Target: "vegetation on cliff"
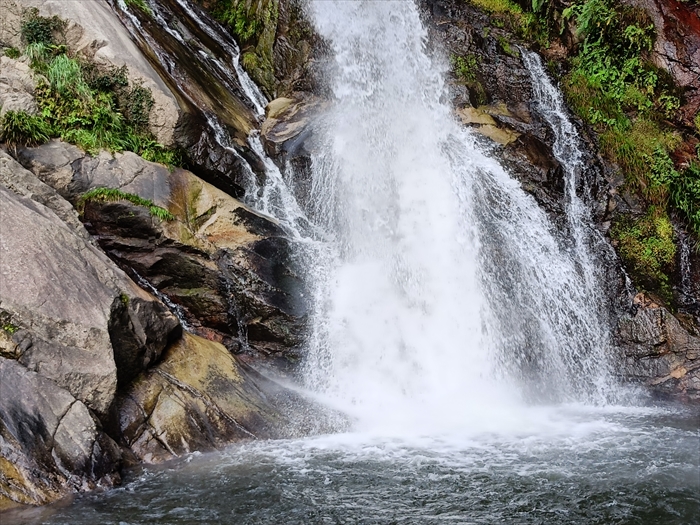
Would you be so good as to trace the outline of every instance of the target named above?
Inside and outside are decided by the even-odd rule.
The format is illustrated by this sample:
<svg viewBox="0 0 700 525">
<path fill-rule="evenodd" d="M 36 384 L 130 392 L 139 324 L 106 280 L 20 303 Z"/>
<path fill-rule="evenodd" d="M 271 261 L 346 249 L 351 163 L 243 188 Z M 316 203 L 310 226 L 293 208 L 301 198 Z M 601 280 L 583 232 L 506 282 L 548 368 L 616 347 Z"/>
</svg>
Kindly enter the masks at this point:
<svg viewBox="0 0 700 525">
<path fill-rule="evenodd" d="M 310 66 L 312 54 L 319 51 L 318 40 L 312 27 L 304 14 L 304 1 L 298 0 L 196 0 L 217 20 L 227 28 L 239 44 L 242 52 L 241 62 L 244 68 L 269 99 L 288 95 L 297 90 L 308 90 L 309 84 L 314 81 L 306 72 L 306 68 Z"/>
<path fill-rule="evenodd" d="M 668 214 L 675 214 L 684 221 L 696 236 L 700 235 L 700 165 L 697 158 L 685 166 L 676 168 L 670 155 L 686 141 L 684 130 L 673 123 L 681 104 L 680 93 L 669 74 L 653 65 L 649 59 L 656 35 L 654 25 L 649 15 L 642 9 L 606 0 L 587 0 L 575 3 L 563 13 L 565 18 L 574 19 L 583 42 L 571 63 L 571 70 L 564 79 L 563 86 L 571 108 L 598 132 L 602 153 L 621 168 L 625 175 L 627 190 L 640 197 L 646 210 L 643 216 L 620 218 L 610 233 L 619 244 L 619 253 L 639 284 L 670 299 L 669 274 L 674 265 L 675 249 Z"/>
<path fill-rule="evenodd" d="M 204 2 L 215 18 L 229 28 L 231 32 L 243 49 L 242 62 L 245 69 L 268 96 L 274 98 L 277 82 L 275 76 L 273 53 L 279 14 L 279 0 L 264 0 L 253 2 L 249 0 L 214 0 L 210 2 Z"/>
<path fill-rule="evenodd" d="M 148 160 L 173 165 L 181 163 L 178 153 L 159 144 L 148 130 L 149 116 L 154 103 L 150 90 L 139 84 L 129 82 L 126 66 L 106 68 L 98 66 L 92 61 L 73 55 L 60 41 L 66 23 L 57 17 L 41 17 L 36 9 L 27 11 L 22 26 L 22 36 L 26 46 L 22 54 L 28 58 L 37 78 L 36 101 L 40 114 L 32 115 L 22 112 L 8 111 L 0 124 L 0 139 L 11 147 L 40 144 L 55 136 L 76 145 L 93 155 L 103 148 L 110 151 L 133 151 Z"/>
<path fill-rule="evenodd" d="M 597 134 L 601 154 L 622 171 L 625 181 L 621 191 L 635 203 L 629 212 L 618 213 L 610 233 L 618 252 L 637 285 L 672 302 L 671 275 L 675 271 L 676 241 L 671 219 L 675 218 L 694 236 L 696 249 L 700 249 L 700 160 L 692 145 L 700 135 L 700 116 L 695 118 L 695 129 L 689 129 L 679 118 L 678 111 L 683 102 L 683 94 L 668 72 L 655 66 L 650 59 L 657 33 L 654 24 L 646 10 L 610 0 L 576 0 L 564 3 L 551 0 L 468 0 L 474 5 L 490 13 L 492 26 L 506 29 L 527 42 L 549 48 L 549 42 L 563 40 L 569 47 L 568 55 L 553 56 L 564 62 L 553 69 L 564 72 L 561 85 L 570 108 Z M 454 72 L 468 85 L 471 81 L 468 61 L 462 56 L 453 59 Z"/>
</svg>

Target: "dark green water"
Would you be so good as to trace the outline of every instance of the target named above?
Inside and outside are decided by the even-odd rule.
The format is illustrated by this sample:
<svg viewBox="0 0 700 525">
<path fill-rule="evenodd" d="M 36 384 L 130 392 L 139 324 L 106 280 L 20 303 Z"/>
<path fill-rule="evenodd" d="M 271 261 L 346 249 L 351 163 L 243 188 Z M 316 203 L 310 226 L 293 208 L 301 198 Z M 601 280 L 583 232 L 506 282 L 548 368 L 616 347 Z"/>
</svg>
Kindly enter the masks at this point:
<svg viewBox="0 0 700 525">
<path fill-rule="evenodd" d="M 121 488 L 76 497 L 74 501 L 30 515 L 5 517 L 19 523 L 66 525 L 95 524 L 133 525 L 140 524 L 565 524 L 694 524 L 700 523 L 700 447 L 698 413 L 682 409 L 560 407 L 532 410 L 537 432 L 453 432 L 448 435 L 391 437 L 357 433 L 323 436 L 299 440 L 260 442 L 237 445 L 219 453 L 194 455 L 172 463 L 130 473 Z"/>
</svg>

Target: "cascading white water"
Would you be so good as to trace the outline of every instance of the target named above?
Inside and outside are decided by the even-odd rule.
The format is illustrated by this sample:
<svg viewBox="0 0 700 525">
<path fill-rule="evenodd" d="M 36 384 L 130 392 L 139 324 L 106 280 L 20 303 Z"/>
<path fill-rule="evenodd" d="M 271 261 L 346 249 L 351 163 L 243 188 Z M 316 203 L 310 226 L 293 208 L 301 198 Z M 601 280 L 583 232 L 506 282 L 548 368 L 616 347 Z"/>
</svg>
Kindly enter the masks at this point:
<svg viewBox="0 0 700 525">
<path fill-rule="evenodd" d="M 488 411 L 520 405 L 518 385 L 546 400 L 599 400 L 607 382 L 601 320 L 592 283 L 586 273 L 589 265 L 556 236 L 544 212 L 496 162 L 485 156 L 473 137 L 456 123 L 444 98 L 444 66 L 425 53 L 426 34 L 413 1 L 319 1 L 311 4 L 319 32 L 330 41 L 335 55 L 333 86 L 336 101 L 322 129 L 322 154 L 315 158 L 310 215 L 319 227 L 335 236 L 327 250 L 316 250 L 311 278 L 317 285 L 315 319 L 308 360 L 309 382 L 368 427 L 384 424 L 440 427 L 489 418 Z"/>
</svg>

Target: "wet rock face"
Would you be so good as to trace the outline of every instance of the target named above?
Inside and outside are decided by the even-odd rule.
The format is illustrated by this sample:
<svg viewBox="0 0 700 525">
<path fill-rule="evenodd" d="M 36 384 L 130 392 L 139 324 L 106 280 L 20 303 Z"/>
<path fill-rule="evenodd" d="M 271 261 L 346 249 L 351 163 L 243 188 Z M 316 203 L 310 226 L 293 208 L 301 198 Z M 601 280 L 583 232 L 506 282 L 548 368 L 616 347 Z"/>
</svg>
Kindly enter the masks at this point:
<svg viewBox="0 0 700 525">
<path fill-rule="evenodd" d="M 517 48 L 513 43 L 505 52 L 502 44 L 513 37 L 505 31 L 489 26 L 489 16 L 465 2 L 450 0 L 424 0 L 421 4 L 425 12 L 430 36 L 436 49 L 442 50 L 457 72 L 448 78 L 451 98 L 458 117 L 462 122 L 498 145 L 492 152 L 550 214 L 555 219 L 562 215 L 564 203 L 564 175 L 560 164 L 552 152 L 553 137 L 549 127 L 532 101 L 532 87 L 529 73 L 523 63 Z M 460 77 L 458 64 L 462 64 L 463 71 Z"/>
<path fill-rule="evenodd" d="M 107 203 L 89 202 L 85 204 L 84 219 L 88 228 L 108 255 L 127 271 L 134 271 L 183 308 L 182 314 L 196 333 L 223 343 L 232 350 L 277 358 L 295 358 L 297 348 L 302 344 L 308 308 L 302 298 L 305 286 L 291 258 L 291 249 L 283 229 L 271 219 L 261 215 L 185 170 L 170 171 L 162 166 L 148 162 L 131 153 L 93 157 L 85 156 L 72 146 L 56 141 L 40 147 L 21 150 L 18 156 L 24 164 L 69 199 L 75 201 L 81 193 L 95 187 L 117 188 L 150 200 L 174 214 L 175 221 L 161 221 L 150 215 L 147 209 L 124 201 Z"/>
<path fill-rule="evenodd" d="M 197 450 L 202 451 L 213 450 L 233 441 L 287 437 L 313 431 L 315 418 L 306 418 L 310 405 L 297 396 L 261 376 L 240 362 L 221 345 L 187 333 L 180 341 L 169 349 L 162 362 L 142 376 L 123 392 L 114 408 L 114 433 L 138 460 L 147 463 L 156 463 Z"/>
<path fill-rule="evenodd" d="M 137 8 L 126 6 L 116 0 L 109 0 L 113 11 L 132 35 L 144 56 L 148 56 L 161 77 L 175 95 L 183 114 L 174 133 L 174 140 L 187 157 L 189 164 L 196 167 L 197 173 L 219 188 L 236 197 L 242 197 L 250 187 L 251 177 L 262 177 L 264 169 L 259 160 L 247 145 L 247 137 L 258 125 L 257 110 L 246 94 L 246 90 L 234 65 L 239 55 L 238 47 L 232 37 L 202 9 L 196 3 L 171 0 L 153 0 L 150 4 L 155 15 L 151 16 Z M 171 27 L 171 31 L 164 31 L 163 26 Z"/>
<path fill-rule="evenodd" d="M 640 294 L 635 300 L 638 308 L 635 314 L 621 319 L 619 325 L 619 339 L 624 361 L 624 374 L 628 380 L 639 382 L 651 387 L 659 395 L 684 399 L 695 402 L 700 401 L 700 337 L 686 330 L 668 310 L 651 302 Z"/>
<path fill-rule="evenodd" d="M 448 80 L 452 102 L 461 121 L 499 146 L 492 148 L 492 153 L 537 201 L 549 214 L 553 221 L 563 227 L 565 185 L 563 168 L 553 153 L 554 136 L 534 99 L 530 74 L 523 62 L 518 46 L 526 43 L 517 42 L 512 34 L 490 24 L 488 15 L 466 2 L 455 0 L 422 0 L 421 4 L 434 48 L 439 50 L 452 64 L 453 71 Z M 588 187 L 592 190 L 591 205 L 595 221 L 604 229 L 618 200 L 611 189 L 619 185 L 619 181 L 613 181 L 595 152 L 595 147 L 584 130 L 579 126 L 580 138 L 584 143 L 583 160 Z M 572 121 L 577 124 L 577 119 L 572 116 Z"/>
</svg>

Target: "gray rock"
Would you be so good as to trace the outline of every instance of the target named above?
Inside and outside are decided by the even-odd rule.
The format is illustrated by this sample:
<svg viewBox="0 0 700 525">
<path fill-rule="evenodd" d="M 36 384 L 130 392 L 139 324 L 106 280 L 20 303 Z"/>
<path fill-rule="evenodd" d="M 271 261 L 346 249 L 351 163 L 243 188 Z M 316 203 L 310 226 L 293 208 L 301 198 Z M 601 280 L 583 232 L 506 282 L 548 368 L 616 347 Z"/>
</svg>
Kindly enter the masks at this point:
<svg viewBox="0 0 700 525">
<path fill-rule="evenodd" d="M 33 200 L 45 206 L 55 213 L 61 220 L 73 229 L 75 233 L 87 240 L 89 235 L 82 224 L 76 211 L 71 204 L 62 197 L 50 186 L 42 182 L 33 174 L 25 169 L 4 151 L 0 150 L 0 183 L 16 194 Z M 53 150 L 52 145 L 47 145 L 47 150 Z"/>
<path fill-rule="evenodd" d="M 118 446 L 99 429 L 86 406 L 53 382 L 11 360 L 0 358 L 0 496 L 23 504 L 44 504 L 63 497 L 73 491 L 91 489 L 99 485 L 108 486 L 118 481 L 121 456 Z"/>
<path fill-rule="evenodd" d="M 0 284 L 0 307 L 8 325 L 13 327 L 9 355 L 13 355 L 25 366 L 55 381 L 98 414 L 105 414 L 116 392 L 117 380 L 126 381 L 156 360 L 167 344 L 179 332 L 179 323 L 166 307 L 138 287 L 102 253 L 65 224 L 49 209 L 38 203 L 15 194 L 0 185 L 0 222 L 3 226 L 0 236 L 1 279 Z M 34 181 L 33 187 L 40 187 L 40 182 Z M 54 205 L 59 201 L 53 196 Z"/>
<path fill-rule="evenodd" d="M 99 419 L 106 417 L 119 385 L 125 385 L 158 360 L 165 347 L 180 335 L 181 329 L 177 320 L 164 305 L 137 286 L 87 239 L 88 235 L 69 203 L 4 153 L 0 154 L 0 336 L 0 498 L 20 503 L 41 504 L 53 501 L 73 491 L 92 489 L 98 484 L 108 485 L 117 479 L 120 453 L 117 446 L 100 428 Z"/>
<path fill-rule="evenodd" d="M 11 314 L 12 324 L 19 328 L 13 336 L 14 342 L 29 339 L 22 357 L 34 369 L 54 380 L 98 413 L 105 413 L 116 392 L 116 369 L 107 326 L 115 291 L 99 278 L 99 271 L 110 273 L 110 264 L 98 251 L 76 235 L 48 209 L 33 201 L 15 195 L 0 186 L 0 221 L 3 225 L 0 240 L 1 279 L 0 284 L 0 309 Z M 117 277 L 110 274 L 110 280 Z"/>
<path fill-rule="evenodd" d="M 29 66 L 24 63 L 5 56 L 0 56 L 0 118 L 9 111 L 23 111 L 32 114 L 36 113 L 38 109 L 34 98 L 35 84 L 32 72 Z"/>
</svg>

